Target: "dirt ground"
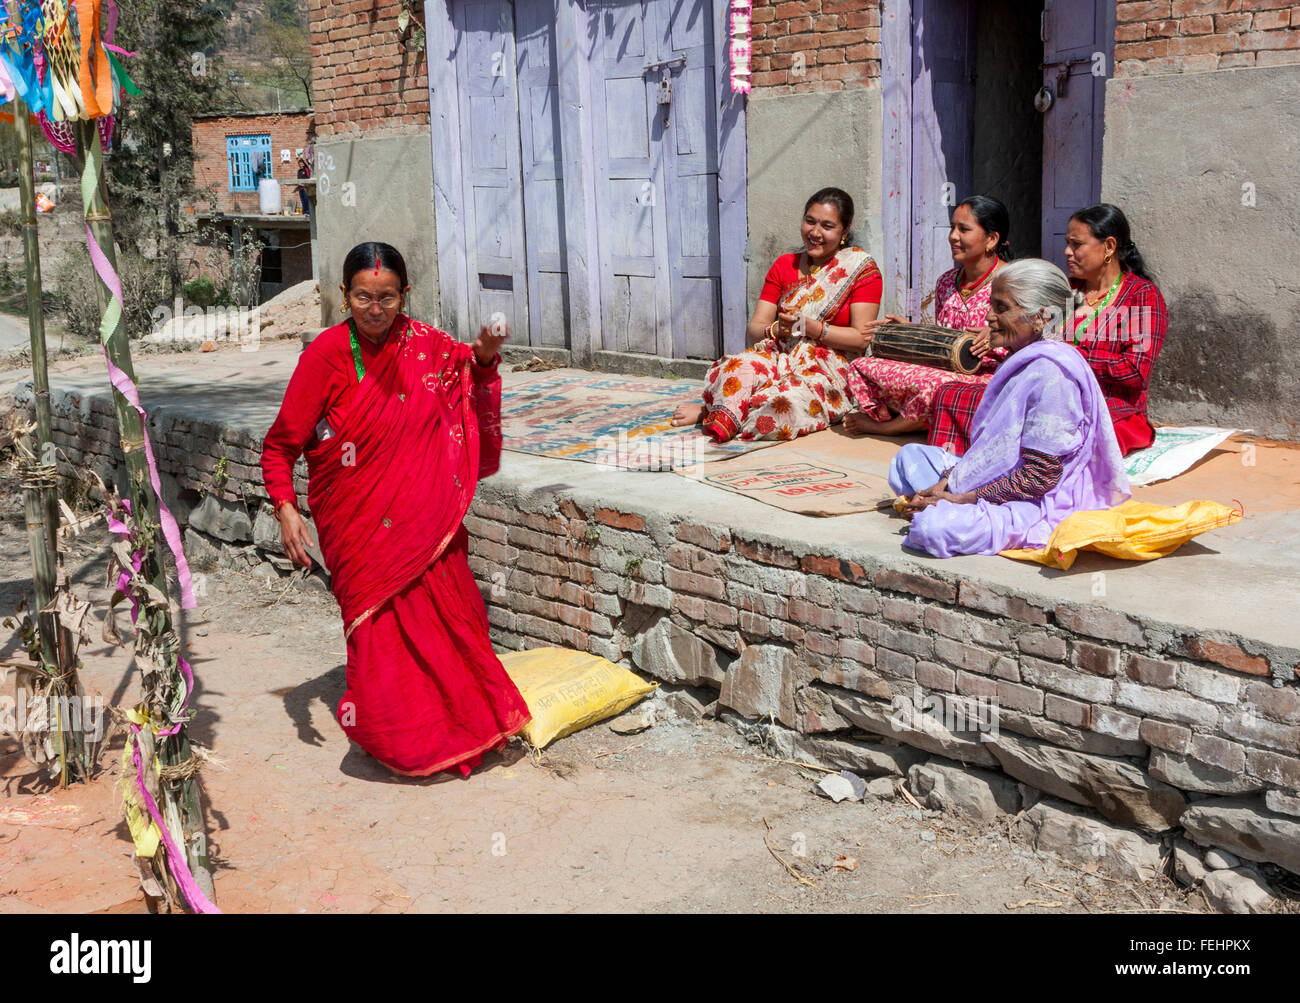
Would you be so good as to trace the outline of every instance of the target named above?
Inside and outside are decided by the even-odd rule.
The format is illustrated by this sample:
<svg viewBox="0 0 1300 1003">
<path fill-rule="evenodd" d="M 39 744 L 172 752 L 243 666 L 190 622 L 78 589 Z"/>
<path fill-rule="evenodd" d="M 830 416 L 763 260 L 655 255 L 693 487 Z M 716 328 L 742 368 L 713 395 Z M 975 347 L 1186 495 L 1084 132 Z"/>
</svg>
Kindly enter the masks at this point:
<svg viewBox="0 0 1300 1003">
<path fill-rule="evenodd" d="M 222 760 L 201 774 L 218 902 L 223 911 L 302 913 L 476 911 L 526 912 L 1077 912 L 1206 911 L 1167 879 L 1146 886 L 1092 873 L 1027 848 L 1009 821 L 979 826 L 892 800 L 834 804 L 812 791 L 820 773 L 765 760 L 764 751 L 717 721 L 666 723 L 634 736 L 618 736 L 601 724 L 556 743 L 537 762 L 517 743 L 468 778 L 411 780 L 394 777 L 346 740 L 331 714 L 344 689 L 344 644 L 338 611 L 330 594 L 278 587 L 251 576 L 222 570 L 198 579 L 203 594 L 182 631 L 198 682 L 191 736 Z M 120 734 L 102 758 L 105 769 L 94 783 L 57 791 L 20 755 L 11 737 L 0 740 L 0 912 L 144 912 L 119 803 Z M 30 587 L 30 567 L 20 501 L 10 477 L 0 484 L 0 612 L 9 613 Z M 85 686 L 115 704 L 130 704 L 137 692 L 128 654 L 96 644 L 83 650 Z M 66 559 L 74 581 L 104 615 L 105 533 L 97 528 L 76 539 Z M 0 661 L 23 658 L 8 638 Z"/>
</svg>

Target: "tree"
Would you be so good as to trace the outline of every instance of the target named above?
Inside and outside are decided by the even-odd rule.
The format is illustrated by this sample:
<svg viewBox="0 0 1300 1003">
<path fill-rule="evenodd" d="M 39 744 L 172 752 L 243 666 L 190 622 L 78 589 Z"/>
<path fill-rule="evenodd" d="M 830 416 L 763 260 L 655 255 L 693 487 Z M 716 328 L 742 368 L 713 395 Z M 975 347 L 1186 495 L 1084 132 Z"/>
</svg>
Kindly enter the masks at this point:
<svg viewBox="0 0 1300 1003">
<path fill-rule="evenodd" d="M 165 263 L 172 298 L 180 296 L 183 284 L 179 249 L 182 227 L 182 206 L 196 196 L 193 174 L 192 122 L 196 114 L 221 104 L 224 79 L 216 52 L 224 40 L 226 16 L 220 4 L 195 0 L 140 0 L 121 7 L 118 42 L 139 55 L 125 61 L 127 70 L 143 93 L 130 101 L 118 125 L 115 153 L 109 160 L 109 184 L 117 210 L 117 239 L 141 252 L 156 239 L 157 255 Z"/>
</svg>

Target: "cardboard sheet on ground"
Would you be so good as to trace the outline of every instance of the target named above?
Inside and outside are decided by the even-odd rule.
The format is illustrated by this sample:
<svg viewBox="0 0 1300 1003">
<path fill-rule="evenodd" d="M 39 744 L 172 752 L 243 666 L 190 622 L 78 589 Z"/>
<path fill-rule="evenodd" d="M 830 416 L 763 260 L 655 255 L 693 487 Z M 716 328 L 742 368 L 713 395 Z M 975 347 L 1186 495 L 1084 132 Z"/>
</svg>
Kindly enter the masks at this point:
<svg viewBox="0 0 1300 1003">
<path fill-rule="evenodd" d="M 1148 485 L 1175 477 L 1186 471 L 1238 430 L 1210 427 L 1167 427 L 1157 428 L 1155 441 L 1151 447 L 1133 453 L 1124 459 L 1131 485 L 1135 487 Z"/>
<path fill-rule="evenodd" d="M 663 471 L 726 459 L 771 446 L 775 443 L 734 441 L 719 446 L 696 427 L 673 428 L 670 420 L 677 405 L 699 401 L 704 383 L 693 379 L 669 380 L 589 373 L 559 372 L 502 388 L 502 428 L 506 450 L 595 463 L 614 469 Z"/>
<path fill-rule="evenodd" d="M 775 446 L 770 450 L 722 463 L 711 463 L 675 471 L 679 475 L 795 513 L 828 517 L 871 511 L 891 503 L 894 496 L 884 475 L 888 466 L 872 458 L 868 440 L 848 438 L 829 430 Z"/>
</svg>

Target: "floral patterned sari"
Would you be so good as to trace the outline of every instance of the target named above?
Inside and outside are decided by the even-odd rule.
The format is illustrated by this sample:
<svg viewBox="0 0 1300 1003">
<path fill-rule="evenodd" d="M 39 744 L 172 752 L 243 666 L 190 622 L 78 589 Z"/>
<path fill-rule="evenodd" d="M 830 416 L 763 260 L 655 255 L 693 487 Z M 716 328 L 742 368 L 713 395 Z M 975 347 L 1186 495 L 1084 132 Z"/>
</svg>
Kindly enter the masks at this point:
<svg viewBox="0 0 1300 1003">
<path fill-rule="evenodd" d="M 707 410 L 703 429 L 717 440 L 790 439 L 826 428 L 842 418 L 849 405 L 845 387 L 849 361 L 838 351 L 792 332 L 791 336 L 769 336 L 746 351 L 720 359 L 709 371 L 703 400 Z M 777 308 L 823 322 L 841 312 L 856 286 L 879 272 L 868 252 L 852 246 L 839 251 L 826 265 L 801 278 L 783 291 Z"/>
</svg>

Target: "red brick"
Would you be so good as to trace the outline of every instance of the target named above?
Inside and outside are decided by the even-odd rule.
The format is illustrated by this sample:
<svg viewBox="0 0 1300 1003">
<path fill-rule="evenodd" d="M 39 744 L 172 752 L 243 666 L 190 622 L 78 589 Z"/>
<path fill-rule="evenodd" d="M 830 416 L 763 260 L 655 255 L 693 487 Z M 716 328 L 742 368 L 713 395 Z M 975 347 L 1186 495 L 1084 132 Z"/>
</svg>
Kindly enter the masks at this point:
<svg viewBox="0 0 1300 1003">
<path fill-rule="evenodd" d="M 1266 657 L 1249 654 L 1236 645 L 1198 637 L 1184 638 L 1182 650 L 1188 657 L 1216 663 L 1232 670 L 1259 676 L 1268 676 L 1270 672 L 1270 663 Z"/>
<path fill-rule="evenodd" d="M 904 592 L 944 602 L 953 602 L 957 597 L 957 588 L 951 583 L 926 575 L 889 570 L 876 572 L 872 582 L 876 588 L 889 591 Z"/>
<path fill-rule="evenodd" d="M 1243 49 L 1261 50 L 1300 49 L 1300 30 L 1284 30 L 1263 32 L 1252 31 L 1240 36 L 1240 44 Z"/>
<path fill-rule="evenodd" d="M 1170 40 L 1166 39 L 1156 39 L 1142 42 L 1119 44 L 1115 45 L 1114 56 L 1115 60 L 1138 59 L 1148 59 L 1168 55 Z"/>
<path fill-rule="evenodd" d="M 1213 16 L 1208 15 L 1186 18 L 1178 22 L 1179 35 L 1187 36 L 1215 33 L 1215 24 Z"/>
<path fill-rule="evenodd" d="M 1252 22 L 1252 14 L 1245 12 L 1218 14 L 1213 16 L 1213 30 L 1220 33 L 1235 32 L 1241 32 L 1249 29 Z"/>
<path fill-rule="evenodd" d="M 1116 16 L 1119 23 L 1134 21 L 1148 21 L 1170 16 L 1171 5 L 1170 0 L 1153 0 L 1153 2 L 1121 2 L 1116 5 Z"/>
<path fill-rule="evenodd" d="M 1048 718 L 1073 726 L 1087 729 L 1091 728 L 1092 718 L 1092 709 L 1088 704 L 1079 702 L 1052 694 L 1046 694 L 1045 701 L 1045 713 Z"/>
<path fill-rule="evenodd" d="M 963 606 L 1037 625 L 1046 625 L 1048 616 L 1044 610 L 1016 597 L 999 595 L 984 586 L 969 582 L 964 582 L 960 584 L 958 604 Z"/>
<path fill-rule="evenodd" d="M 917 661 L 915 668 L 915 679 L 918 684 L 932 690 L 952 692 L 955 686 L 956 674 L 952 669 L 927 661 Z"/>
<path fill-rule="evenodd" d="M 1256 31 L 1269 31 L 1275 29 L 1288 27 L 1291 20 L 1291 11 L 1284 9 L 1280 10 L 1256 12 L 1253 17 L 1252 27 Z"/>
<path fill-rule="evenodd" d="M 597 508 L 592 515 L 599 522 L 610 527 L 627 530 L 640 531 L 645 528 L 645 519 L 639 515 L 624 513 L 608 508 Z"/>
<path fill-rule="evenodd" d="M 1245 767 L 1246 759 L 1245 749 L 1241 746 L 1217 737 L 1193 734 L 1189 746 L 1187 754 L 1192 758 L 1205 764 L 1218 767 L 1232 773 L 1241 773 Z"/>
<path fill-rule="evenodd" d="M 1141 740 L 1153 746 L 1180 754 L 1185 753 L 1189 746 L 1191 732 L 1188 728 L 1152 719 L 1144 719 L 1140 725 L 1139 734 Z"/>
<path fill-rule="evenodd" d="M 1148 25 L 1141 22 L 1137 22 L 1129 24 L 1122 24 L 1117 26 L 1115 39 L 1116 43 L 1140 41 L 1148 37 Z"/>
<path fill-rule="evenodd" d="M 735 540 L 734 544 L 736 552 L 739 556 L 758 562 L 788 568 L 798 567 L 800 563 L 790 551 L 767 544 L 742 540 Z"/>
<path fill-rule="evenodd" d="M 807 555 L 800 559 L 798 564 L 805 572 L 859 584 L 865 583 L 867 579 L 866 571 L 855 562 L 833 557 L 820 555 Z"/>
<path fill-rule="evenodd" d="M 1169 40 L 1167 54 L 1173 56 L 1180 55 L 1187 56 L 1192 55 L 1219 54 L 1236 50 L 1239 36 L 1232 34 L 1214 34 L 1173 39 Z"/>
<path fill-rule="evenodd" d="M 1146 685 L 1166 688 L 1174 686 L 1176 682 L 1177 668 L 1175 664 L 1132 654 L 1127 658 L 1126 673 L 1129 678 Z"/>
<path fill-rule="evenodd" d="M 1084 641 L 1075 641 L 1073 647 L 1072 665 L 1096 675 L 1109 677 L 1117 674 L 1119 666 L 1120 656 L 1118 649 L 1095 644 Z"/>
<path fill-rule="evenodd" d="M 728 552 L 731 548 L 731 539 L 727 533 L 694 523 L 684 522 L 678 524 L 676 534 L 677 540 L 722 553 Z"/>
<path fill-rule="evenodd" d="M 1241 10 L 1242 0 L 1173 0 L 1171 7 L 1171 12 L 1173 16 L 1181 18 L 1205 14 L 1213 14 Z"/>
<path fill-rule="evenodd" d="M 1293 64 L 1300 60 L 1300 49 L 1290 49 L 1286 50 L 1269 50 L 1261 51 L 1257 54 L 1255 66 L 1267 66 Z"/>
<path fill-rule="evenodd" d="M 1044 693 L 1038 689 L 999 679 L 997 683 L 997 698 L 1001 706 L 1033 714 L 1039 714 L 1043 712 L 1044 704 Z"/>
</svg>

